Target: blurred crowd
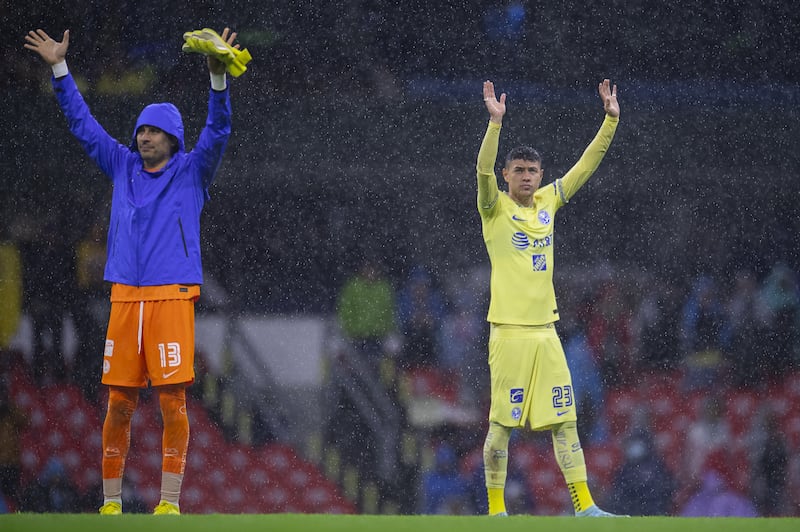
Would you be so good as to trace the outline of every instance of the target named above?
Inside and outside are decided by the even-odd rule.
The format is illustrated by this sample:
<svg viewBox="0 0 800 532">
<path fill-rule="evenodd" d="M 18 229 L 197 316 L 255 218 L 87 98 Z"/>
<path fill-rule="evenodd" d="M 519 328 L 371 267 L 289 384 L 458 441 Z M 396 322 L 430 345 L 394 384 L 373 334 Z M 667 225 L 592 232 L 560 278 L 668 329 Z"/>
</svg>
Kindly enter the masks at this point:
<svg viewBox="0 0 800 532">
<path fill-rule="evenodd" d="M 704 274 L 697 276 L 685 291 L 673 289 L 666 281 L 642 272 L 608 269 L 593 272 L 569 267 L 562 277 L 561 322 L 557 325 L 573 375 L 581 436 L 590 456 L 599 448 L 609 452 L 609 462 L 593 472 L 605 505 L 617 512 L 641 515 L 730 516 L 797 515 L 800 510 L 800 461 L 795 457 L 800 438 L 800 288 L 797 272 L 778 262 L 762 278 L 744 268 L 728 281 Z M 485 311 L 487 272 L 478 270 L 438 280 L 424 265 L 416 265 L 396 287 L 377 263 L 368 260 L 344 285 L 336 306 L 343 335 L 368 363 L 390 358 L 412 381 L 427 370 L 439 376 L 427 393 L 448 403 L 451 409 L 488 406 Z M 474 424 L 444 419 L 426 432 L 432 452 L 426 471 L 420 476 L 418 512 L 431 513 L 483 513 L 485 502 L 480 454 L 482 443 L 475 439 L 484 418 L 481 414 Z M 509 482 L 509 495 L 518 513 L 560 513 L 572 507 L 540 502 L 531 481 L 542 473 L 534 468 L 552 460 L 538 445 L 533 467 L 522 467 L 523 474 Z M 524 435 L 517 450 L 526 456 Z M 553 486 L 561 482 L 558 472 L 550 479 Z"/>
<path fill-rule="evenodd" d="M 33 68 L 21 45 L 23 32 L 41 26 L 55 36 L 68 27 L 72 32 L 70 63 L 99 121 L 116 137 L 127 140 L 140 107 L 156 99 L 175 101 L 184 114 L 190 146 L 201 128 L 206 86 L 197 58 L 179 54 L 182 31 L 223 21 L 234 27 L 255 58 L 245 77 L 232 82 L 234 134 L 206 211 L 204 258 L 207 282 L 224 292 L 227 312 L 336 314 L 344 336 L 367 357 L 391 356 L 406 371 L 429 366 L 455 376 L 458 402 L 485 405 L 486 264 L 474 202 L 474 162 L 486 118 L 480 102 L 452 89 L 454 83 L 496 78 L 501 86 L 529 87 L 510 94 L 509 133 L 514 142 L 532 142 L 543 151 L 549 178 L 566 170 L 599 118 L 600 111 L 566 89 L 588 94 L 601 77 L 618 79 L 624 118 L 612 152 L 560 222 L 556 282 L 564 318 L 559 328 L 581 401 L 583 438 L 589 445 L 615 438 L 625 451 L 616 487 L 636 485 L 629 477 L 651 472 L 653 501 L 641 501 L 641 513 L 693 513 L 712 504 L 690 502 L 693 495 L 735 484 L 714 453 L 691 473 L 651 461 L 654 435 L 645 420 L 619 434 L 603 404 L 611 394 L 636 388 L 643 375 L 674 375 L 677 393 L 750 391 L 765 398 L 800 364 L 800 217 L 794 196 L 798 158 L 797 82 L 800 78 L 798 11 L 779 1 L 692 2 L 683 7 L 653 2 L 610 2 L 607 10 L 575 3 L 470 0 L 417 6 L 414 2 L 201 2 L 162 17 L 163 2 L 122 2 L 112 14 L 92 0 L 7 7 L 16 30 L 3 33 L 0 85 L 6 87 L 8 135 L 0 147 L 0 348 L 7 349 L 23 313 L 32 320 L 34 343 L 29 371 L 39 384 L 73 380 L 89 398 L 97 398 L 97 378 L 90 369 L 107 312 L 107 289 L 102 280 L 109 185 L 70 139 L 50 93 L 45 69 Z M 751 484 L 723 502 L 760 515 L 797 515 L 796 502 L 775 487 L 790 484 L 792 442 L 782 442 L 780 423 L 766 411 L 753 432 Z M 419 510 L 427 512 L 481 511 L 474 468 L 463 463 L 470 450 L 442 436 Z M 74 321 L 79 343 L 74 359 L 64 358 L 61 330 L 67 315 Z M 21 420 L 4 404 L 1 437 L 14 439 Z M 17 465 L 11 443 L 3 446 L 3 490 Z M 519 506 L 535 512 L 536 500 L 518 480 Z M 745 100 L 740 94 L 754 82 L 768 98 Z M 631 91 L 638 82 L 651 82 L 657 95 Z M 58 464 L 50 464 L 41 481 L 60 479 Z M 709 89 L 724 89 L 713 105 L 701 103 Z M 637 510 L 609 502 L 608 509 L 631 513 Z M 637 493 L 626 493 L 612 500 L 633 500 Z"/>
</svg>

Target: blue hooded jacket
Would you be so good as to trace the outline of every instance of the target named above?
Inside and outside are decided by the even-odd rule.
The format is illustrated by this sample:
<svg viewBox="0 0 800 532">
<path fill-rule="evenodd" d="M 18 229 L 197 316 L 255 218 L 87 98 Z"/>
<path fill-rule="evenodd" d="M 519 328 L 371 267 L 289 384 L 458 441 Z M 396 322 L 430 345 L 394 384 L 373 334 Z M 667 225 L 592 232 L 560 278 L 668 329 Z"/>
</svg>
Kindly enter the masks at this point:
<svg viewBox="0 0 800 532">
<path fill-rule="evenodd" d="M 200 253 L 200 217 L 205 201 L 209 198 L 208 189 L 220 164 L 231 129 L 231 112 L 229 91 L 210 91 L 207 121 L 194 149 L 188 154 L 185 150 L 183 123 L 178 109 L 170 103 L 149 104 L 138 117 L 130 145 L 123 145 L 109 135 L 91 114 L 71 75 L 52 79 L 59 105 L 66 117 L 70 129 L 89 155 L 112 182 L 113 189 L 104 280 L 134 286 L 149 286 L 171 284 L 202 284 L 202 267 Z M 178 140 L 178 149 L 161 171 L 152 174 L 143 170 L 143 161 L 138 151 L 135 135 L 140 125 L 151 125 L 161 129 Z"/>
</svg>

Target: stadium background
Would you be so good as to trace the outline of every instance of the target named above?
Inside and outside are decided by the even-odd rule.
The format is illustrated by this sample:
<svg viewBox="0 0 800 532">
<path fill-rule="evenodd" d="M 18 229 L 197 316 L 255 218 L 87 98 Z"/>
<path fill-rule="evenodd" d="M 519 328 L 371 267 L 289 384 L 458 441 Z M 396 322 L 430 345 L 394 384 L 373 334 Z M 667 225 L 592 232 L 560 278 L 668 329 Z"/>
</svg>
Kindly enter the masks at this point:
<svg viewBox="0 0 800 532">
<path fill-rule="evenodd" d="M 590 285 L 612 272 L 634 293 L 646 293 L 653 278 L 668 286 L 671 299 L 682 302 L 699 274 L 710 275 L 729 288 L 743 267 L 764 280 L 777 263 L 800 272 L 798 194 L 798 12 L 785 2 L 610 2 L 598 4 L 521 2 L 523 16 L 507 13 L 505 2 L 203 2 L 195 3 L 121 2 L 110 11 L 97 2 L 45 2 L 32 6 L 4 4 L 2 82 L 6 99 L 0 203 L 2 238 L 14 242 L 34 240 L 41 225 L 56 226 L 62 243 L 74 245 L 107 210 L 108 191 L 103 176 L 88 162 L 66 129 L 48 88 L 46 67 L 20 46 L 25 30 L 41 26 L 53 35 L 71 29 L 70 69 L 83 80 L 94 115 L 116 138 L 125 139 L 142 105 L 157 100 L 175 101 L 184 115 L 189 145 L 196 139 L 205 113 L 206 74 L 199 58 L 180 54 L 180 33 L 194 27 L 231 25 L 256 58 L 243 78 L 231 81 L 235 129 L 204 215 L 204 267 L 227 295 L 221 310 L 228 316 L 311 316 L 330 322 L 339 289 L 365 256 L 379 260 L 392 281 L 399 286 L 415 264 L 424 263 L 438 279 L 465 279 L 486 260 L 474 207 L 474 160 L 487 117 L 478 96 L 482 79 L 492 79 L 510 98 L 501 151 L 525 141 L 542 151 L 550 178 L 567 170 L 602 120 L 594 87 L 604 76 L 619 84 L 623 123 L 600 171 L 560 219 L 557 282 L 566 316 L 580 298 L 568 291 Z M 394 506 L 369 506 L 372 494 L 361 485 L 351 507 L 369 511 L 413 511 L 413 496 L 393 493 Z M 322 461 L 325 443 L 289 451 Z M 792 406 L 797 390 L 782 380 L 776 384 Z M 752 393 L 756 403 L 773 400 L 773 388 Z M 431 462 L 422 449 L 409 477 Z M 424 448 L 430 432 L 415 433 Z M 236 443 L 239 429 L 231 429 L 227 436 Z M 796 357 L 785 366 L 796 371 Z M 266 429 L 261 440 L 275 439 Z"/>
</svg>

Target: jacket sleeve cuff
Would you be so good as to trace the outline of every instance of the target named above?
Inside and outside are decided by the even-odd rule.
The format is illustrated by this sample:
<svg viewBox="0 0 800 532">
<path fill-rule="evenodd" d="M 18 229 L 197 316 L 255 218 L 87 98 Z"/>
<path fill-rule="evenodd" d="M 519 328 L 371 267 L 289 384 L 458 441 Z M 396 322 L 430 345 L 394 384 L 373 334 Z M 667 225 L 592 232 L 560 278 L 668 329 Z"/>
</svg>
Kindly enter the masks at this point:
<svg viewBox="0 0 800 532">
<path fill-rule="evenodd" d="M 69 71 L 65 60 L 51 66 L 54 78 L 58 78 L 66 76 Z"/>
<path fill-rule="evenodd" d="M 211 84 L 211 88 L 216 91 L 224 91 L 227 87 L 226 78 L 226 74 L 215 74 L 211 73 L 210 76 Z"/>
</svg>

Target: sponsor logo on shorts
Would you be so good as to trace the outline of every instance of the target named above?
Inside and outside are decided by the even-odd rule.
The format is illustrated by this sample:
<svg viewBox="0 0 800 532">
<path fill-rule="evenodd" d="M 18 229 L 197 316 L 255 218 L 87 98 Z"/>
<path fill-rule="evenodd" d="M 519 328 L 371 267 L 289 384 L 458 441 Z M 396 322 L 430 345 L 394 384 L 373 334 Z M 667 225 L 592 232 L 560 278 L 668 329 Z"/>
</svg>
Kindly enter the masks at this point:
<svg viewBox="0 0 800 532">
<path fill-rule="evenodd" d="M 569 413 L 570 410 L 565 410 L 563 411 L 557 411 L 556 414 L 559 417 L 568 413 Z"/>
<path fill-rule="evenodd" d="M 516 420 L 520 419 L 522 414 L 522 410 L 518 407 L 516 407 L 512 409 L 511 414 L 512 419 Z"/>
<path fill-rule="evenodd" d="M 110 361 L 104 359 L 103 362 L 103 374 L 108 374 L 110 371 Z"/>
<path fill-rule="evenodd" d="M 106 339 L 104 352 L 104 356 L 106 357 L 110 357 L 113 355 L 114 341 L 110 339 Z"/>
<path fill-rule="evenodd" d="M 515 388 L 510 390 L 510 403 L 514 404 L 523 402 L 524 392 L 524 388 Z"/>
<path fill-rule="evenodd" d="M 163 379 L 167 379 L 172 376 L 176 374 L 179 370 L 180 369 L 177 369 L 167 373 L 162 372 L 162 377 Z"/>
</svg>

